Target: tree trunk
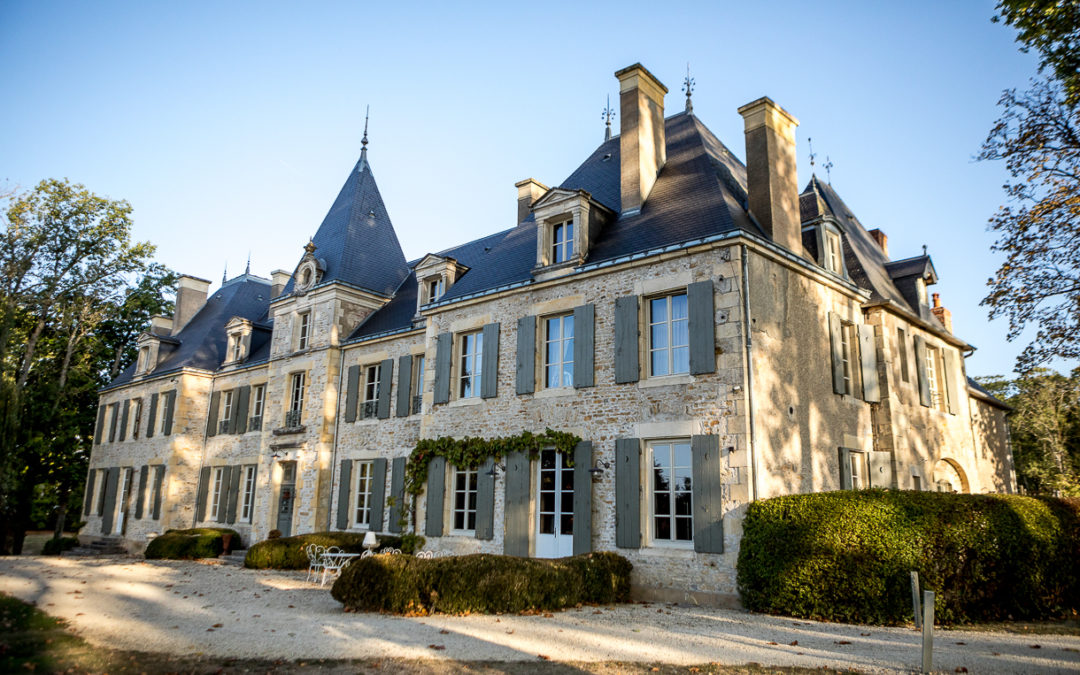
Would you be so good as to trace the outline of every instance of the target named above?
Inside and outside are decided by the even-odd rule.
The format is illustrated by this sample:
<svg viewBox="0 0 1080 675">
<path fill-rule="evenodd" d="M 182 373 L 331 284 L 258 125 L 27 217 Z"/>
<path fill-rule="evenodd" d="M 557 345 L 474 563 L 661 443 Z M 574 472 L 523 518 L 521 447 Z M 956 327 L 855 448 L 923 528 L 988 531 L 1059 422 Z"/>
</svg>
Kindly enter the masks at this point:
<svg viewBox="0 0 1080 675">
<path fill-rule="evenodd" d="M 30 371 L 37 342 L 46 324 L 45 317 L 40 317 L 34 329 L 28 339 L 26 350 L 17 383 L 17 389 L 24 389 Z"/>
</svg>

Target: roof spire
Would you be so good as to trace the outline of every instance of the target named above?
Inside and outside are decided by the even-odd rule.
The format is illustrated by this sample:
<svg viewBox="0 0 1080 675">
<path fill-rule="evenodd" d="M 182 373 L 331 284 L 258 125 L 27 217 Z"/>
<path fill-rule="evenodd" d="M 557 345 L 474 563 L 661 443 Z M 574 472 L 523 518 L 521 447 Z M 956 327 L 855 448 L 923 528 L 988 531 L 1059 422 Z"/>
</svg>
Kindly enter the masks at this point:
<svg viewBox="0 0 1080 675">
<path fill-rule="evenodd" d="M 614 110 L 610 107 L 610 94 L 607 95 L 607 104 L 602 113 L 602 119 L 604 119 L 606 127 L 604 140 L 607 141 L 611 139 L 611 122 L 615 114 Z"/>
<path fill-rule="evenodd" d="M 686 93 L 686 97 L 685 112 L 692 114 L 693 112 L 691 97 L 695 84 L 695 80 L 690 75 L 689 61 L 687 64 L 687 74 L 683 84 L 683 89 Z"/>
<path fill-rule="evenodd" d="M 245 275 L 250 275 L 250 263 L 251 255 L 249 250 L 247 261 L 245 272 Z"/>
<path fill-rule="evenodd" d="M 223 286 L 227 281 L 227 261 L 226 263 L 223 271 L 222 284 Z"/>
<path fill-rule="evenodd" d="M 365 112 L 365 122 L 364 131 L 361 143 L 362 143 L 362 148 L 360 162 L 360 172 L 367 164 L 367 146 L 369 141 L 367 136 L 368 132 L 368 123 L 370 106 L 367 104 Z"/>
</svg>

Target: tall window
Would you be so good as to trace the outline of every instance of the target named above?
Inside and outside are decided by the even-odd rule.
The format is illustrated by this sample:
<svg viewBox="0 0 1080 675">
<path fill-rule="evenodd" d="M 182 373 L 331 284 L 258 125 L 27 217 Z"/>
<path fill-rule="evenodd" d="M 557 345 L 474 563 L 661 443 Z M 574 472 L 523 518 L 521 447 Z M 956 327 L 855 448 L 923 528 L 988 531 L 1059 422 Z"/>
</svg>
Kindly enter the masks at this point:
<svg viewBox="0 0 1080 675">
<path fill-rule="evenodd" d="M 168 418 L 169 406 L 167 405 L 168 401 L 168 393 L 159 395 L 159 411 L 160 416 L 157 428 L 163 432 L 166 427 Z"/>
<path fill-rule="evenodd" d="M 687 440 L 653 442 L 649 444 L 652 475 L 650 483 L 651 493 L 652 540 L 656 542 L 693 542 L 692 481 L 692 462 L 691 445 Z"/>
<path fill-rule="evenodd" d="M 686 292 L 652 299 L 649 304 L 650 372 L 651 376 L 662 376 L 689 372 L 689 346 L 687 297 Z"/>
<path fill-rule="evenodd" d="M 557 317 L 547 318 L 545 322 L 545 348 L 544 355 L 546 388 L 573 387 L 574 321 L 573 315 L 566 315 Z"/>
<path fill-rule="evenodd" d="M 256 465 L 250 465 L 245 468 L 243 483 L 243 491 L 241 505 L 241 520 L 245 522 L 251 522 L 253 513 L 253 502 L 255 483 Z"/>
<path fill-rule="evenodd" d="M 235 334 L 230 337 L 230 361 L 240 361 L 242 350 L 242 339 L 240 334 Z"/>
<path fill-rule="evenodd" d="M 483 335 L 480 331 L 461 335 L 461 347 L 459 385 L 459 397 L 464 398 L 480 396 L 480 389 L 482 370 Z"/>
<path fill-rule="evenodd" d="M 854 353 L 853 347 L 854 339 L 854 327 L 850 324 L 843 323 L 841 327 L 841 357 L 843 370 L 844 384 L 844 390 L 850 395 L 854 390 L 853 375 L 854 371 L 853 369 Z"/>
<path fill-rule="evenodd" d="M 413 386 L 412 390 L 413 394 L 411 404 L 411 414 L 419 414 L 421 411 L 424 386 L 424 375 L 425 357 L 422 355 L 413 356 L 413 372 L 412 376 Z"/>
<path fill-rule="evenodd" d="M 427 282 L 428 296 L 428 302 L 435 302 L 441 298 L 445 291 L 445 281 L 442 276 L 432 279 Z"/>
<path fill-rule="evenodd" d="M 574 225 L 572 220 L 566 222 L 557 224 L 553 226 L 552 235 L 553 240 L 552 251 L 552 263 L 559 263 L 564 262 L 573 257 L 573 231 Z"/>
<path fill-rule="evenodd" d="M 213 487 L 211 495 L 212 500 L 209 511 L 209 519 L 219 521 L 223 521 L 222 514 L 219 514 L 219 509 L 222 505 L 223 489 L 223 475 L 224 471 L 223 467 L 214 468 Z"/>
<path fill-rule="evenodd" d="M 134 403 L 133 416 L 132 439 L 137 440 L 139 436 L 142 419 L 142 414 L 143 404 L 142 399 L 136 399 Z"/>
<path fill-rule="evenodd" d="M 943 412 L 947 411 L 948 404 L 944 369 L 943 358 L 941 350 L 935 347 L 926 346 L 926 369 L 932 407 Z"/>
<path fill-rule="evenodd" d="M 304 312 L 299 315 L 299 320 L 300 322 L 298 336 L 298 344 L 297 349 L 302 350 L 307 349 L 309 341 L 310 325 L 311 312 Z"/>
<path fill-rule="evenodd" d="M 233 410 L 233 404 L 234 390 L 228 390 L 223 392 L 219 427 L 219 431 L 223 433 L 227 432 L 232 418 Z"/>
<path fill-rule="evenodd" d="M 381 369 L 379 364 L 367 366 L 365 370 L 364 395 L 361 410 L 361 417 L 365 419 L 376 417 L 379 394 L 379 384 Z"/>
<path fill-rule="evenodd" d="M 136 373 L 142 373 L 148 369 L 150 347 L 146 346 L 139 349 L 137 360 Z"/>
<path fill-rule="evenodd" d="M 453 473 L 454 487 L 453 514 L 452 513 L 453 530 L 464 532 L 475 531 L 476 523 L 477 495 L 477 469 L 463 469 L 455 468 Z"/>
<path fill-rule="evenodd" d="M 865 452 L 851 451 L 849 454 L 849 467 L 851 478 L 851 485 L 852 489 L 863 489 L 869 487 L 869 479 L 868 456 Z"/>
<path fill-rule="evenodd" d="M 289 410 L 286 416 L 286 428 L 298 428 L 301 424 L 305 391 L 305 373 L 294 373 L 291 377 L 289 404 Z"/>
<path fill-rule="evenodd" d="M 373 483 L 373 461 L 361 461 L 354 464 L 357 476 L 355 488 L 356 500 L 355 498 L 354 526 L 370 528 L 372 506 L 371 502 Z"/>
<path fill-rule="evenodd" d="M 248 428 L 252 430 L 257 430 L 261 429 L 262 420 L 265 400 L 265 385 L 260 384 L 252 387 L 252 412 L 251 421 Z"/>
<path fill-rule="evenodd" d="M 840 237 L 837 233 L 830 231 L 826 231 L 824 236 L 825 244 L 825 266 L 828 271 L 838 274 L 842 274 L 843 268 L 842 263 L 841 242 Z"/>
</svg>

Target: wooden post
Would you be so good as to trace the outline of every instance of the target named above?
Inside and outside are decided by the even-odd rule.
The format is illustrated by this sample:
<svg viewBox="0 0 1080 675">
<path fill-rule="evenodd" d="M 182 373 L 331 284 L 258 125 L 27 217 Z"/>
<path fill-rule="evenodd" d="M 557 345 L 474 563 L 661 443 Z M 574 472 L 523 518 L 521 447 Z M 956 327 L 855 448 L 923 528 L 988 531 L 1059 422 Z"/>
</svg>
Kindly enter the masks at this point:
<svg viewBox="0 0 1080 675">
<path fill-rule="evenodd" d="M 922 637 L 922 671 L 928 673 L 932 671 L 933 632 L 934 618 L 934 605 L 935 595 L 933 591 L 924 591 L 923 596 L 923 614 Z"/>
<path fill-rule="evenodd" d="M 914 620 L 915 628 L 918 629 L 922 627 L 922 614 L 920 604 L 920 592 L 918 571 L 911 571 L 910 573 Z"/>
</svg>

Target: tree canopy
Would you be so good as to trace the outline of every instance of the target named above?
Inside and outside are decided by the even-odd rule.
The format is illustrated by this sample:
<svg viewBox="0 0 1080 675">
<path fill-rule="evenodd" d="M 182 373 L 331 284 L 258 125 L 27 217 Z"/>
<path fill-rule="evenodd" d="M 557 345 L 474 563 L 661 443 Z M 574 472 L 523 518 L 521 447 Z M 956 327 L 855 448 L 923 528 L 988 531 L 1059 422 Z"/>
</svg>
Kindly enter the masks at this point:
<svg viewBox="0 0 1080 675">
<path fill-rule="evenodd" d="M 1063 85 L 1067 99 L 1074 107 L 1080 100 L 1080 8 L 1080 0 L 1001 0 L 996 8 L 998 13 L 992 19 L 1018 29 L 1016 40 L 1022 44 L 1021 51 L 1026 52 L 1034 48 L 1040 55 L 1040 71 L 1051 71 L 1051 76 Z"/>
</svg>

